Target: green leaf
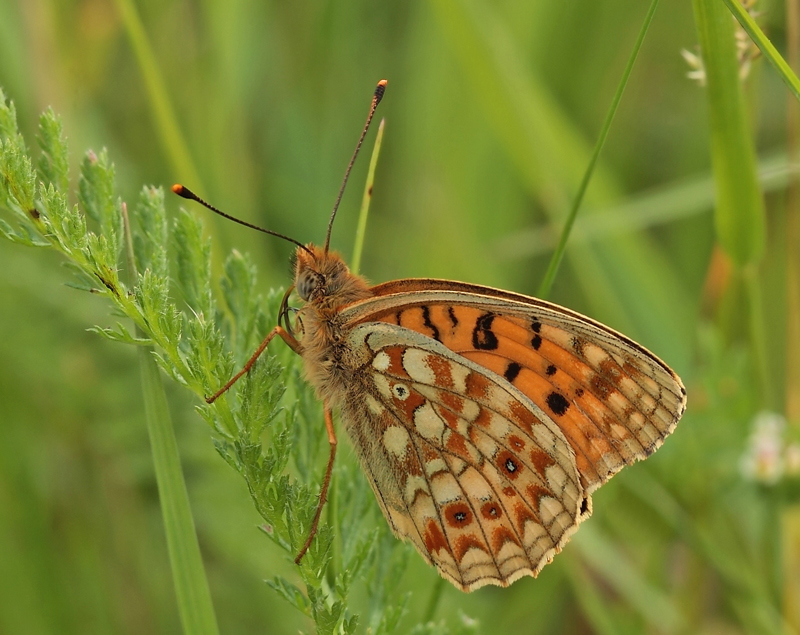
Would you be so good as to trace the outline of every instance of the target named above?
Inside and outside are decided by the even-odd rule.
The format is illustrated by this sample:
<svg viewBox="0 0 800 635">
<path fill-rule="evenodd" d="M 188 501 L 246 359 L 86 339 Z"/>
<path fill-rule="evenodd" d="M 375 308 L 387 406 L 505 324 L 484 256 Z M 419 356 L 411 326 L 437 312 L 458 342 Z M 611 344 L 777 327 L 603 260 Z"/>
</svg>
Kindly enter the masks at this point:
<svg viewBox="0 0 800 635">
<path fill-rule="evenodd" d="M 60 118 L 49 107 L 40 117 L 38 142 L 42 153 L 39 160 L 38 167 L 39 179 L 45 183 L 53 185 L 58 191 L 67 194 L 69 186 L 69 171 L 68 148 L 66 141 L 63 135 L 63 128 Z"/>
<path fill-rule="evenodd" d="M 95 333 L 109 340 L 124 343 L 136 345 L 145 345 L 152 346 L 152 339 L 135 337 L 122 324 L 118 323 L 116 330 L 98 326 L 91 327 L 87 330 Z"/>
<path fill-rule="evenodd" d="M 257 346 L 260 338 L 256 329 L 257 325 L 264 317 L 260 307 L 261 303 L 261 296 L 257 293 L 256 280 L 256 269 L 247 256 L 244 256 L 234 249 L 226 260 L 224 266 L 224 275 L 220 282 L 225 302 L 232 315 L 234 326 L 231 345 L 236 354 L 239 363 L 243 363 L 250 356 Z"/>
<path fill-rule="evenodd" d="M 21 220 L 28 221 L 38 218 L 38 212 L 35 205 L 36 175 L 30 159 L 27 155 L 22 137 L 18 135 L 7 139 L 3 142 L 0 155 L 0 201 L 10 208 Z"/>
<path fill-rule="evenodd" d="M 156 277 L 168 277 L 167 245 L 168 231 L 164 201 L 164 194 L 162 188 L 148 187 L 142 187 L 133 216 L 137 230 L 134 235 L 134 250 L 138 272 L 151 270 Z"/>
<path fill-rule="evenodd" d="M 181 209 L 173 225 L 173 243 L 176 247 L 177 279 L 186 302 L 196 313 L 212 318 L 214 314 L 211 287 L 210 241 L 202 237 L 202 225 L 196 217 Z"/>
<path fill-rule="evenodd" d="M 305 596 L 299 588 L 282 577 L 277 576 L 269 580 L 265 580 L 266 584 L 302 613 L 311 617 L 311 606 L 310 602 Z"/>
<path fill-rule="evenodd" d="M 16 110 L 13 101 L 7 100 L 4 91 L 0 87 L 0 141 L 4 144 L 10 140 L 14 141 L 14 145 L 16 145 L 24 150 L 24 142 L 19 134 L 16 115 Z"/>
<path fill-rule="evenodd" d="M 91 151 L 87 152 L 82 163 L 78 197 L 80 204 L 89 217 L 93 219 L 100 226 L 100 234 L 105 237 L 108 245 L 108 255 L 105 260 L 108 265 L 116 264 L 121 246 L 121 233 L 122 220 L 120 208 L 120 202 L 115 193 L 115 173 L 113 165 L 110 161 L 106 150 L 104 149 L 97 155 Z"/>
</svg>

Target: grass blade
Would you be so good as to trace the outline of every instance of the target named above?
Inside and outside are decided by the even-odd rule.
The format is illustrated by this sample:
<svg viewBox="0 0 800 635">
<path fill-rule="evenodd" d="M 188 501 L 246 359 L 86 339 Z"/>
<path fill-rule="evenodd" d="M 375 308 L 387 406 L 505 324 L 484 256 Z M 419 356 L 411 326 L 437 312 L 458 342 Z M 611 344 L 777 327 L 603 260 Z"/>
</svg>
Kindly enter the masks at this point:
<svg viewBox="0 0 800 635">
<path fill-rule="evenodd" d="M 720 245 L 737 265 L 741 266 L 758 261 L 763 253 L 765 242 L 765 214 L 762 196 L 757 177 L 753 143 L 746 116 L 738 69 L 734 37 L 734 25 L 728 13 L 717 0 L 692 0 L 707 82 L 712 166 L 715 179 L 716 195 L 715 226 Z"/>
<path fill-rule="evenodd" d="M 162 145 L 176 173 L 181 175 L 184 180 L 198 187 L 201 182 L 187 146 L 181 134 L 162 76 L 135 5 L 132 0 L 116 0 L 116 4 L 123 20 L 144 80 L 149 100 L 160 135 Z"/>
<path fill-rule="evenodd" d="M 379 126 L 373 150 L 370 161 L 357 227 L 351 265 L 351 271 L 356 274 L 359 272 L 367 221 L 372 195 L 375 171 L 380 151 L 385 124 L 385 119 L 382 119 Z"/>
<path fill-rule="evenodd" d="M 137 346 L 139 361 L 146 421 L 151 448 L 178 607 L 184 634 L 215 635 L 219 632 L 208 583 L 205 572 L 180 461 L 180 457 L 166 397 L 159 370 L 153 355 L 154 349 L 150 346 Z M 123 219 L 125 230 L 128 266 L 134 280 L 136 276 L 135 261 L 129 221 L 126 209 L 123 205 Z M 136 327 L 136 335 L 141 338 L 144 334 Z"/>
<path fill-rule="evenodd" d="M 723 0 L 727 7 L 758 47 L 763 55 L 774 67 L 783 81 L 798 100 L 800 100 L 800 81 L 791 68 L 760 28 L 753 18 L 738 0 Z"/>
<path fill-rule="evenodd" d="M 590 160 L 573 201 L 572 206 L 562 229 L 558 244 L 551 258 L 537 294 L 540 298 L 545 298 L 549 295 L 551 288 L 564 254 L 567 242 L 589 183 L 594 172 L 597 160 L 604 145 L 635 62 L 658 4 L 658 0 L 652 0 L 641 29 L 630 55 L 627 63 L 608 111 Z"/>
</svg>

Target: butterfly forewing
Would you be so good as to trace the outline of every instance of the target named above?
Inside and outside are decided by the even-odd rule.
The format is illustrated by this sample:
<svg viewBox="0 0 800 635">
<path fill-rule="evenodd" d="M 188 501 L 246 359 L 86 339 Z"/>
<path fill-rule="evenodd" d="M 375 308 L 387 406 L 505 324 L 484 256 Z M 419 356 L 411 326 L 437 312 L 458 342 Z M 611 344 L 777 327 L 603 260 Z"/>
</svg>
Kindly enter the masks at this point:
<svg viewBox="0 0 800 635">
<path fill-rule="evenodd" d="M 493 374 L 431 338 L 394 325 L 373 321 L 353 329 L 347 345 L 368 360 L 345 405 L 345 419 L 385 514 L 397 534 L 408 539 L 452 581 L 466 591 L 489 583 L 506 585 L 523 575 L 535 575 L 561 546 L 577 525 L 584 502 L 573 451 L 557 425 L 513 385 L 497 382 Z"/>
<path fill-rule="evenodd" d="M 685 392 L 679 379 L 658 358 L 618 333 L 576 313 L 546 302 L 486 288 L 444 281 L 425 280 L 388 283 L 375 289 L 403 290 L 379 296 L 345 309 L 342 316 L 352 322 L 383 321 L 414 330 L 438 341 L 457 354 L 478 363 L 519 389 L 559 426 L 573 447 L 584 487 L 590 492 L 624 466 L 651 454 L 674 428 L 685 407 Z M 404 290 L 417 281 L 426 289 Z M 436 284 L 446 287 L 437 291 Z"/>
</svg>

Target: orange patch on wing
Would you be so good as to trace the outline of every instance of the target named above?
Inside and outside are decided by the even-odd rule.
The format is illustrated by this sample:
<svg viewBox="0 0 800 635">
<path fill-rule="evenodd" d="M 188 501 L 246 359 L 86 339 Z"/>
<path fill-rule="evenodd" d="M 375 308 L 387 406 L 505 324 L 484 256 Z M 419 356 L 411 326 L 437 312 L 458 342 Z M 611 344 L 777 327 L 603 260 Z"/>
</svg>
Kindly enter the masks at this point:
<svg viewBox="0 0 800 635">
<path fill-rule="evenodd" d="M 491 546 L 493 553 L 497 554 L 506 542 L 511 542 L 521 547 L 522 546 L 514 533 L 507 527 L 503 526 L 499 526 L 492 531 L 491 538 Z"/>
<path fill-rule="evenodd" d="M 512 418 L 528 433 L 533 434 L 532 425 L 539 422 L 538 418 L 533 413 L 530 409 L 520 402 L 516 400 L 512 400 L 509 405 Z"/>
<path fill-rule="evenodd" d="M 410 377 L 403 367 L 403 355 L 407 347 L 399 346 L 391 346 L 381 349 L 388 355 L 390 362 L 389 366 L 386 370 L 387 374 L 406 379 L 410 379 Z"/>
<path fill-rule="evenodd" d="M 522 462 L 514 455 L 508 451 L 502 451 L 495 457 L 495 463 L 503 475 L 512 480 L 518 478 L 523 468 Z"/>
<path fill-rule="evenodd" d="M 600 369 L 607 380 L 618 386 L 622 382 L 624 375 L 620 367 L 613 359 L 609 357 L 600 362 Z"/>
<path fill-rule="evenodd" d="M 473 423 L 481 427 L 485 428 L 489 426 L 492 418 L 491 413 L 488 409 L 481 407 L 478 415 L 475 419 Z"/>
<path fill-rule="evenodd" d="M 516 496 L 517 494 L 516 489 L 510 486 L 508 486 L 502 489 L 503 493 L 506 497 L 512 498 Z"/>
<path fill-rule="evenodd" d="M 481 512 L 482 516 L 488 520 L 495 520 L 499 519 L 503 516 L 503 512 L 501 506 L 497 503 L 493 501 L 488 501 L 481 506 Z"/>
<path fill-rule="evenodd" d="M 477 535 L 467 534 L 458 537 L 455 542 L 454 549 L 454 556 L 457 562 L 460 562 L 469 549 L 474 548 L 479 549 L 485 553 L 488 553 L 484 542 Z"/>
<path fill-rule="evenodd" d="M 437 407 L 436 412 L 442 417 L 449 428 L 453 430 L 457 430 L 458 426 L 458 416 L 451 410 L 447 408 Z"/>
<path fill-rule="evenodd" d="M 530 458 L 533 465 L 537 472 L 546 480 L 546 469 L 556 463 L 554 459 L 544 451 L 533 448 L 530 453 Z"/>
<path fill-rule="evenodd" d="M 446 407 L 457 413 L 463 412 L 464 401 L 459 396 L 447 391 L 439 391 L 439 398 Z"/>
<path fill-rule="evenodd" d="M 526 491 L 529 501 L 533 503 L 535 509 L 539 514 L 540 506 L 540 499 L 543 497 L 549 497 L 554 498 L 553 493 L 549 490 L 536 484 L 531 484 L 526 487 Z"/>
<path fill-rule="evenodd" d="M 486 399 L 488 395 L 492 382 L 482 374 L 475 372 L 471 372 L 467 375 L 466 382 L 466 392 L 467 396 L 475 400 Z"/>
<path fill-rule="evenodd" d="M 520 502 L 515 504 L 512 509 L 517 529 L 520 535 L 524 535 L 524 531 L 525 523 L 530 520 L 539 523 L 539 519 L 534 515 L 526 504 Z"/>
<path fill-rule="evenodd" d="M 393 402 L 396 407 L 404 413 L 406 421 L 411 422 L 413 421 L 414 411 L 417 407 L 423 405 L 426 401 L 424 397 L 414 390 L 409 390 L 409 394 L 405 401 L 393 396 Z"/>
<path fill-rule="evenodd" d="M 594 394 L 602 401 L 606 401 L 612 393 L 616 391 L 613 385 L 599 374 L 595 373 L 591 376 L 590 385 Z"/>
<path fill-rule="evenodd" d="M 426 359 L 427 365 L 435 375 L 436 386 L 446 388 L 452 388 L 454 384 L 452 374 L 452 367 L 450 361 L 434 354 L 429 354 Z"/>
<path fill-rule="evenodd" d="M 466 445 L 466 441 L 462 435 L 453 430 L 447 435 L 447 440 L 446 445 L 447 449 L 466 461 L 471 461 L 472 458 Z"/>
<path fill-rule="evenodd" d="M 444 514 L 448 524 L 452 527 L 465 527 L 471 524 L 473 520 L 473 513 L 470 507 L 464 503 L 457 502 L 449 505 L 444 510 Z"/>
<path fill-rule="evenodd" d="M 452 553 L 444 535 L 438 524 L 433 519 L 429 520 L 423 537 L 426 549 L 429 553 L 433 553 L 443 548 L 447 553 Z"/>
<path fill-rule="evenodd" d="M 511 435 L 508 437 L 508 441 L 512 448 L 517 451 L 523 450 L 525 447 L 525 441 L 519 437 L 515 435 Z"/>
</svg>

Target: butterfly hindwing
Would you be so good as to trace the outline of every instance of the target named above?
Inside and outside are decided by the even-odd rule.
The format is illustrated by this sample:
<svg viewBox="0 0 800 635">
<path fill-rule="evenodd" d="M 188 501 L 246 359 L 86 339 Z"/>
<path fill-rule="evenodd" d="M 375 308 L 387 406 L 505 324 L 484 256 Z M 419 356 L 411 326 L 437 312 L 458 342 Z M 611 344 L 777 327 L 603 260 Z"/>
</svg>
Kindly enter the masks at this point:
<svg viewBox="0 0 800 635">
<path fill-rule="evenodd" d="M 384 511 L 396 534 L 407 539 L 450 580 L 467 591 L 489 583 L 507 585 L 523 575 L 535 575 L 561 546 L 586 514 L 587 501 L 581 485 L 572 448 L 553 420 L 517 389 L 470 359 L 457 355 L 437 340 L 396 325 L 373 322 L 352 329 L 348 345 L 366 361 L 360 374 L 362 380 L 345 402 L 345 422 Z"/>
</svg>

